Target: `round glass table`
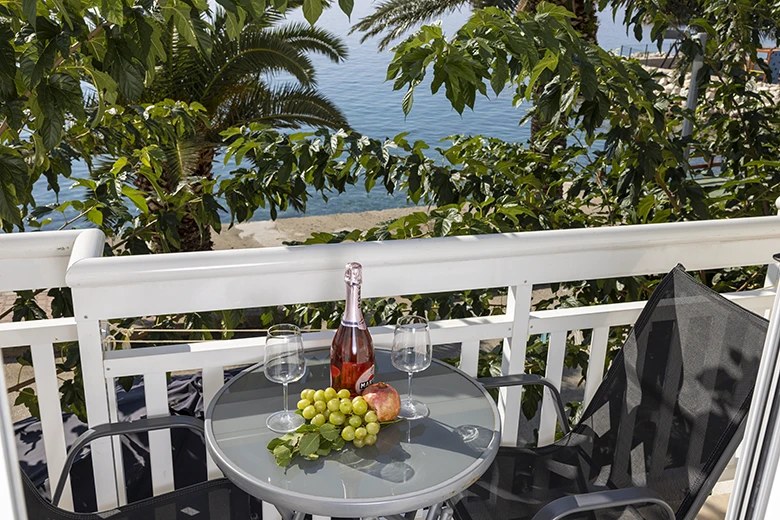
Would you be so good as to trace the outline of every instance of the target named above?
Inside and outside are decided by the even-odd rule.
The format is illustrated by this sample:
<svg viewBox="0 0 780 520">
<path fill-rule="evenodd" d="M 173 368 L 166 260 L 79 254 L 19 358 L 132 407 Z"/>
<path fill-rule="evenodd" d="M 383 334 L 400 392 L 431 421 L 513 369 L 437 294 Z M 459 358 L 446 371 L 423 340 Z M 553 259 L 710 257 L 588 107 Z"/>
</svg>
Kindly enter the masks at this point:
<svg viewBox="0 0 780 520">
<path fill-rule="evenodd" d="M 490 395 L 470 376 L 436 359 L 428 369 L 414 375 L 413 396 L 429 405 L 430 416 L 411 422 L 403 421 L 383 427 L 374 446 L 355 449 L 350 443 L 341 451 L 313 461 L 299 457 L 287 468 L 278 467 L 266 447 L 270 440 L 279 435 L 266 428 L 266 417 L 282 408 L 282 386 L 266 380 L 261 363 L 249 368 L 234 378 L 217 393 L 207 410 L 205 424 L 207 449 L 224 475 L 242 490 L 283 510 L 337 517 L 373 517 L 400 514 L 441 503 L 467 488 L 485 472 L 496 456 L 500 440 L 500 424 L 498 411 Z M 294 407 L 303 388 L 326 388 L 329 384 L 329 349 L 307 351 L 307 372 L 302 380 L 290 386 L 290 406 Z M 376 380 L 392 384 L 402 395 L 407 391 L 407 374 L 396 370 L 391 364 L 389 351 L 376 348 Z"/>
</svg>

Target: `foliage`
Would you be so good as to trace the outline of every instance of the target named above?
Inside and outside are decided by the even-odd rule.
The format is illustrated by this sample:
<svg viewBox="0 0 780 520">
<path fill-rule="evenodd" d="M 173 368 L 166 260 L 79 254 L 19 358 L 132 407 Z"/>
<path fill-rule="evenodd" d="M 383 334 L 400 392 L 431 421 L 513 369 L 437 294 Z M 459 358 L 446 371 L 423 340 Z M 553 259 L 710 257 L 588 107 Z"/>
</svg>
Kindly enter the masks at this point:
<svg viewBox="0 0 780 520">
<path fill-rule="evenodd" d="M 227 12 L 218 9 L 203 37 L 211 49 L 209 56 L 204 56 L 197 47 L 176 40 L 176 35 L 170 31 L 164 34 L 168 58 L 142 96 L 142 102 L 153 103 L 167 98 L 189 103 L 197 102 L 204 106 L 209 117 L 208 126 L 203 129 L 203 139 L 213 146 L 220 143 L 219 133 L 233 126 L 255 121 L 274 127 L 324 126 L 334 128 L 347 127 L 346 119 L 336 107 L 316 90 L 316 72 L 309 55 L 317 53 L 336 63 L 347 58 L 347 48 L 340 38 L 329 31 L 299 23 L 280 24 L 282 15 L 274 11 L 266 11 L 244 26 L 238 38 L 231 36 L 231 20 Z M 289 75 L 295 83 L 269 84 L 269 78 L 281 74 Z"/>
<path fill-rule="evenodd" d="M 185 44 L 204 61 L 218 60 L 210 33 L 212 28 L 207 16 L 209 8 L 205 0 L 188 1 L 170 0 L 165 2 L 109 0 L 100 4 L 79 0 L 46 3 L 34 0 L 7 2 L 0 5 L 0 223 L 6 232 L 22 227 L 26 210 L 34 205 L 32 186 L 43 174 L 55 192 L 59 190 L 57 177 L 70 175 L 71 145 L 103 123 L 108 109 L 114 103 L 137 102 L 161 72 L 160 66 L 173 60 L 175 48 Z M 266 9 L 284 11 L 288 0 L 219 0 L 224 12 L 220 29 L 224 40 L 237 40 L 245 24 L 266 17 Z M 322 0 L 305 0 L 303 6 L 310 23 L 314 23 L 322 10 Z M 81 87 L 82 82 L 90 87 L 87 96 Z M 342 2 L 342 8 L 349 14 L 352 8 Z M 81 134 L 72 133 L 74 128 L 83 129 Z M 70 142 L 64 140 L 69 132 L 72 136 Z M 301 48 L 307 47 L 302 38 Z"/>
</svg>

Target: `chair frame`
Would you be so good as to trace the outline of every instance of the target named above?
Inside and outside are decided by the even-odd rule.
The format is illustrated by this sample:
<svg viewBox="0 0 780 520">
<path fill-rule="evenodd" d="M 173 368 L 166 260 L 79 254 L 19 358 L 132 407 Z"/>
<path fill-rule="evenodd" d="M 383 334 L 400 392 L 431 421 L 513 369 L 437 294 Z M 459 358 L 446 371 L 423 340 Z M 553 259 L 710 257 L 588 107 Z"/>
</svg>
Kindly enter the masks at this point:
<svg viewBox="0 0 780 520">
<path fill-rule="evenodd" d="M 178 428 L 186 428 L 205 436 L 203 421 L 193 417 L 185 416 L 167 416 L 163 417 L 146 418 L 129 422 L 108 423 L 96 426 L 89 429 L 79 436 L 69 451 L 52 497 L 52 505 L 57 508 L 61 498 L 72 466 L 77 455 L 89 444 L 93 441 L 100 438 L 139 433 L 145 433 L 156 430 Z"/>
<path fill-rule="evenodd" d="M 560 520 L 572 514 L 635 505 L 655 504 L 662 508 L 670 520 L 676 520 L 675 511 L 655 492 L 647 488 L 633 487 L 566 496 L 552 501 L 537 512 L 532 520 Z M 683 520 L 694 520 L 709 495 L 709 492 L 715 485 L 736 451 L 745 433 L 746 420 L 743 420 L 705 481 Z M 538 375 L 519 374 L 507 376 L 477 379 L 486 388 L 497 388 L 508 386 L 543 385 L 552 393 L 562 430 L 566 436 L 570 431 L 568 423 L 565 417 L 563 400 L 558 389 L 550 380 Z"/>
</svg>

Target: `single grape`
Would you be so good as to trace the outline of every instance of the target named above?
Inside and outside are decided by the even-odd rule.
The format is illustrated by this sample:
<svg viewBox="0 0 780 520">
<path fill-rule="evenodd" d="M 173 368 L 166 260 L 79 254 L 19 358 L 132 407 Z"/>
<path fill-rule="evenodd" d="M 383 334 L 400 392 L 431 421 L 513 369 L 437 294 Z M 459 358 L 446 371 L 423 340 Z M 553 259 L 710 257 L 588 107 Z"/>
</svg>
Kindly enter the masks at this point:
<svg viewBox="0 0 780 520">
<path fill-rule="evenodd" d="M 342 389 L 337 392 L 337 396 L 340 398 L 349 398 L 351 394 L 349 389 Z"/>
<path fill-rule="evenodd" d="M 379 423 L 375 422 L 371 422 L 366 425 L 366 432 L 372 435 L 377 435 L 380 429 L 380 427 Z"/>
<path fill-rule="evenodd" d="M 378 417 L 375 411 L 371 410 L 365 414 L 365 415 L 364 419 L 366 423 L 371 423 L 378 422 Z"/>
<path fill-rule="evenodd" d="M 365 442 L 364 439 L 359 438 L 355 437 L 356 438 L 352 441 L 354 447 L 359 449 L 365 446 Z"/>
<path fill-rule="evenodd" d="M 361 440 L 365 438 L 367 434 L 367 428 L 363 427 L 359 427 L 355 429 L 355 439 L 357 439 Z"/>
<path fill-rule="evenodd" d="M 377 440 L 377 435 L 367 434 L 363 440 L 367 446 L 371 446 L 375 444 Z"/>
<path fill-rule="evenodd" d="M 355 439 L 355 429 L 351 426 L 346 426 L 342 429 L 341 436 L 345 441 L 351 441 Z"/>
<path fill-rule="evenodd" d="M 301 399 L 308 399 L 308 389 L 305 389 L 301 391 L 300 396 Z"/>
<path fill-rule="evenodd" d="M 326 401 L 325 393 L 324 390 L 317 390 L 314 394 L 313 399 L 314 397 L 314 401 Z"/>
<path fill-rule="evenodd" d="M 337 394 L 336 390 L 331 387 L 329 387 L 324 390 L 326 400 L 330 401 L 332 399 L 336 398 Z"/>
<path fill-rule="evenodd" d="M 319 413 L 312 418 L 311 423 L 315 425 L 316 426 L 320 426 L 324 425 L 327 419 L 326 418 L 322 413 Z"/>
<path fill-rule="evenodd" d="M 324 401 L 314 401 L 313 405 L 319 414 L 327 410 L 327 403 Z"/>
<path fill-rule="evenodd" d="M 351 414 L 352 412 L 352 405 L 350 400 L 348 399 L 342 399 L 340 403 L 339 410 L 346 415 Z"/>
<path fill-rule="evenodd" d="M 339 410 L 340 405 L 340 401 L 336 398 L 332 399 L 327 402 L 327 408 L 332 412 Z"/>
<path fill-rule="evenodd" d="M 305 398 L 309 400 L 309 401 L 313 401 L 314 399 L 315 390 L 311 389 L 306 389 L 307 394 Z"/>
<path fill-rule="evenodd" d="M 366 414 L 368 410 L 368 405 L 366 401 L 361 397 L 363 396 L 358 396 L 352 400 L 352 405 L 353 413 L 361 416 Z"/>
<path fill-rule="evenodd" d="M 329 410 L 327 409 L 323 412 L 322 413 L 326 419 L 327 420 L 332 412 Z"/>
<path fill-rule="evenodd" d="M 312 419 L 316 414 L 317 416 L 317 412 L 314 406 L 310 405 L 309 404 L 302 412 L 303 417 L 308 420 Z"/>
<path fill-rule="evenodd" d="M 359 416 L 355 415 L 350 415 L 348 420 L 349 424 L 355 428 L 357 428 L 362 425 L 362 420 Z"/>
<path fill-rule="evenodd" d="M 339 411 L 334 411 L 330 413 L 329 421 L 330 423 L 337 426 L 343 425 L 346 419 L 344 414 Z"/>
<path fill-rule="evenodd" d="M 297 402 L 297 409 L 302 410 L 309 406 L 311 404 L 309 400 L 305 398 L 302 399 Z"/>
</svg>

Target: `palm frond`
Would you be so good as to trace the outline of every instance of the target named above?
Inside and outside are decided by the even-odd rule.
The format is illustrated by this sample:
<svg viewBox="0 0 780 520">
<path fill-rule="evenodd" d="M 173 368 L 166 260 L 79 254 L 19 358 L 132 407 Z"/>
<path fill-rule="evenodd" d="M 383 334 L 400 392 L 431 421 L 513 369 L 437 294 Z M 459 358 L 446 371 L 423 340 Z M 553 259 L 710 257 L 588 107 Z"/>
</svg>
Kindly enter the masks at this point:
<svg viewBox="0 0 780 520">
<path fill-rule="evenodd" d="M 251 28 L 244 30 L 239 40 L 215 42 L 209 69 L 210 78 L 203 89 L 200 100 L 208 107 L 209 100 L 215 97 L 220 97 L 220 90 L 236 84 L 248 77 L 257 77 L 268 73 L 285 72 L 293 76 L 303 86 L 315 85 L 315 70 L 308 56 L 290 43 L 278 38 L 270 30 Z"/>
<path fill-rule="evenodd" d="M 301 52 L 311 52 L 320 54 L 328 58 L 335 63 L 344 60 L 348 57 L 348 48 L 340 37 L 329 31 L 317 27 L 313 27 L 307 24 L 297 22 L 271 29 L 268 32 L 281 40 L 285 41 L 296 48 Z"/>
<path fill-rule="evenodd" d="M 346 118 L 339 108 L 315 89 L 292 84 L 287 84 L 271 89 L 261 83 L 254 87 L 237 94 L 225 102 L 224 109 L 220 114 L 219 120 L 214 126 L 215 131 L 252 122 L 260 122 L 276 128 L 300 128 L 304 126 L 337 128 L 349 128 Z"/>
<path fill-rule="evenodd" d="M 394 41 L 410 30 L 435 18 L 454 11 L 470 4 L 469 0 L 385 0 L 378 5 L 373 13 L 359 20 L 350 30 L 350 34 L 357 31 L 365 32 L 361 39 L 361 44 L 370 38 L 384 34 L 378 45 L 380 50 L 384 50 Z"/>
<path fill-rule="evenodd" d="M 204 145 L 201 139 L 176 139 L 164 144 L 159 145 L 165 155 L 165 165 L 163 169 L 163 183 L 171 188 L 175 186 L 183 179 L 191 175 L 195 170 L 199 164 L 200 154 Z"/>
</svg>

